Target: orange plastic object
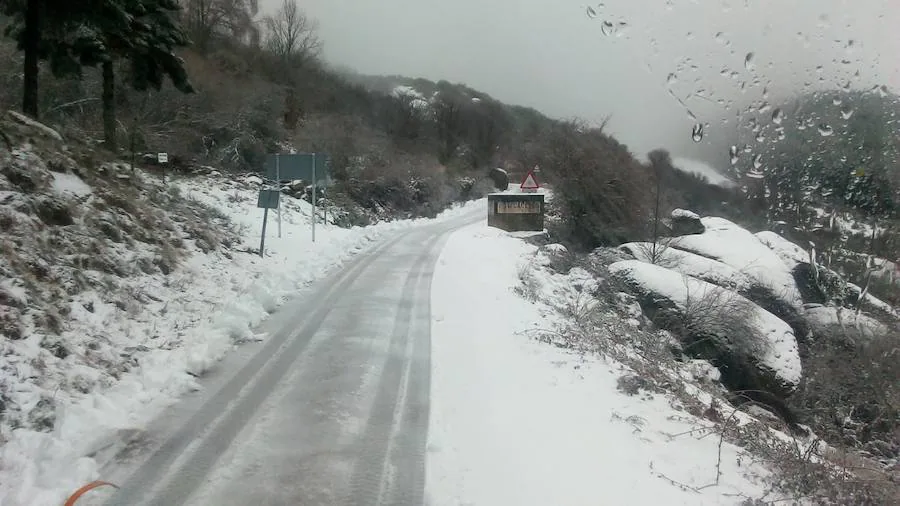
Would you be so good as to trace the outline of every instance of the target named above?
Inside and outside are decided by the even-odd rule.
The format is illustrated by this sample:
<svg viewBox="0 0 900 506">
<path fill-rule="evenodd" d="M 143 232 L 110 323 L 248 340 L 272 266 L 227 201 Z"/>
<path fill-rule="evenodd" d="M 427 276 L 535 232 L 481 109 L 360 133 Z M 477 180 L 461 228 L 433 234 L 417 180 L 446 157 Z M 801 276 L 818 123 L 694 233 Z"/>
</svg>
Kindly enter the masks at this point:
<svg viewBox="0 0 900 506">
<path fill-rule="evenodd" d="M 99 481 L 94 481 L 83 486 L 76 491 L 68 498 L 64 504 L 64 506 L 74 506 L 77 500 L 86 493 L 91 490 L 103 486 L 111 486 L 118 489 L 118 486 L 114 484 L 107 482 L 97 480 Z"/>
</svg>

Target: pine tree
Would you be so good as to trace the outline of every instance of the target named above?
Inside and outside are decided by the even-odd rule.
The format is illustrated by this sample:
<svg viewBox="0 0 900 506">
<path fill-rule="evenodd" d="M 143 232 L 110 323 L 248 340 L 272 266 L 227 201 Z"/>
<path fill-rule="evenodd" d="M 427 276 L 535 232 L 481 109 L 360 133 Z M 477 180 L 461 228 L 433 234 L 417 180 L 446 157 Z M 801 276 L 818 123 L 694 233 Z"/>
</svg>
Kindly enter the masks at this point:
<svg viewBox="0 0 900 506">
<path fill-rule="evenodd" d="M 23 103 L 23 113 L 38 119 L 38 64 L 40 60 L 48 61 L 54 76 L 81 76 L 84 67 L 102 66 L 103 85 L 104 131 L 110 147 L 115 149 L 115 85 L 114 60 L 127 59 L 131 65 L 131 86 L 138 90 L 159 89 L 165 77 L 169 77 L 178 89 L 185 92 L 193 91 L 181 59 L 173 52 L 175 48 L 187 46 L 188 42 L 175 17 L 180 8 L 177 0 L 3 0 L 2 11 L 14 21 L 7 27 L 6 34 L 17 40 L 19 49 L 25 52 Z"/>
</svg>

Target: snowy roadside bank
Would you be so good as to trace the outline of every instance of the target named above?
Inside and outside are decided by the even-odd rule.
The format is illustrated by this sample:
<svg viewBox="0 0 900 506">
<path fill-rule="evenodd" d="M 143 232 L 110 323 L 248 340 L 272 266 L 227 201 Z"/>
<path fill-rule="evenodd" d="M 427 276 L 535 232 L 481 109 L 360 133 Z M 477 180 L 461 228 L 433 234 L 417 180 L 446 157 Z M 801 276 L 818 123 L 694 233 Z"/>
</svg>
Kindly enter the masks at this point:
<svg viewBox="0 0 900 506">
<path fill-rule="evenodd" d="M 72 310 L 60 338 L 77 350 L 100 340 L 111 357 L 129 357 L 129 370 L 112 372 L 104 369 L 104 361 L 75 356 L 54 357 L 41 347 L 39 335 L 12 342 L 0 362 L 4 387 L 28 413 L 44 412 L 49 430 L 45 432 L 0 424 L 0 505 L 58 506 L 76 488 L 96 478 L 102 463 L 91 456 L 124 431 L 140 431 L 143 425 L 188 391 L 198 388 L 196 378 L 242 341 L 266 339 L 253 330 L 296 291 L 330 273 L 359 252 L 367 250 L 387 235 L 429 220 L 407 220 L 347 229 L 318 223 L 315 244 L 311 240 L 309 217 L 311 209 L 307 203 L 284 197 L 282 236 L 279 240 L 274 212 L 269 214 L 265 258 L 250 252 L 259 246 L 263 210 L 255 208 L 256 192 L 254 184 L 217 177 L 174 181 L 169 190 L 216 208 L 237 225 L 243 244 L 205 254 L 197 248 L 170 275 L 153 274 L 115 279 L 136 296 L 126 306 L 97 291 L 78 294 L 70 304 Z M 438 219 L 454 217 L 484 203 L 477 200 L 444 212 Z M 118 262 L 129 262 L 128 250 L 116 251 Z M 45 379 L 41 383 L 28 380 L 37 375 Z"/>
<path fill-rule="evenodd" d="M 538 331 L 552 331 L 561 314 L 547 303 L 527 301 L 515 292 L 521 284 L 520 269 L 537 248 L 504 232 L 475 224 L 452 234 L 438 262 L 432 290 L 432 393 L 427 465 L 427 493 L 431 506 L 515 504 L 519 505 L 672 504 L 695 505 L 739 504 L 748 497 L 759 497 L 766 490 L 761 480 L 770 472 L 748 460 L 741 449 L 728 443 L 722 445 L 721 476 L 716 485 L 719 438 L 689 435 L 701 421 L 686 412 L 674 409 L 665 395 L 627 395 L 617 390 L 618 379 L 629 370 L 612 361 L 570 353 L 533 339 Z M 538 278 L 538 284 L 552 287 L 558 281 Z M 533 276 L 551 276 L 545 271 L 534 271 Z"/>
</svg>

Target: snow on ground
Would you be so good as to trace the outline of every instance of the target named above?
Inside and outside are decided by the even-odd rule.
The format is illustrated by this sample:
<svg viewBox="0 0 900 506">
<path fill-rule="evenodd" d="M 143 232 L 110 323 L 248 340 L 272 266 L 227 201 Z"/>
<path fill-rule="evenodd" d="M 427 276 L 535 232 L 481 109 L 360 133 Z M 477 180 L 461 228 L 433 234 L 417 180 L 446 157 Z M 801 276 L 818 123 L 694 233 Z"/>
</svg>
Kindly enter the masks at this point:
<svg viewBox="0 0 900 506">
<path fill-rule="evenodd" d="M 432 287 L 432 393 L 427 465 L 427 496 L 431 506 L 532 505 L 662 504 L 685 505 L 739 504 L 747 497 L 759 497 L 763 490 L 760 479 L 769 473 L 741 456 L 741 450 L 727 443 L 723 445 L 721 481 L 715 486 L 718 438 L 680 435 L 697 427 L 698 419 L 674 409 L 664 397 L 626 396 L 615 389 L 623 368 L 593 358 L 576 356 L 531 338 L 533 331 L 553 329 L 556 312 L 543 303 L 530 303 L 516 294 L 521 263 L 536 252 L 536 248 L 503 232 L 476 224 L 452 234 L 439 260 Z M 545 269 L 534 273 L 547 278 Z"/>
<path fill-rule="evenodd" d="M 40 373 L 34 366 L 42 355 L 37 338 L 11 341 L 12 354 L 2 357 L 17 373 L 5 379 L 9 391 L 28 412 L 52 395 L 54 409 L 49 407 L 52 433 L 0 426 L 0 506 L 59 506 L 74 489 L 98 477 L 99 462 L 88 456 L 114 439 L 119 431 L 137 430 L 185 392 L 198 387 L 193 375 L 200 374 L 242 340 L 266 338 L 252 330 L 296 291 L 375 243 L 383 235 L 416 224 L 417 219 L 346 229 L 319 223 L 313 244 L 309 220 L 312 206 L 283 195 L 282 236 L 279 240 L 276 213 L 269 212 L 265 259 L 248 250 L 259 247 L 263 211 L 256 208 L 257 186 L 247 182 L 205 178 L 180 180 L 171 183 L 187 196 L 220 209 L 239 227 L 245 244 L 232 250 L 205 254 L 197 251 L 169 276 L 159 274 L 120 279 L 143 298 L 144 304 L 125 311 L 106 301 L 101 293 L 82 293 L 72 303 L 71 320 L 61 337 L 65 342 L 104 341 L 114 352 L 133 357 L 134 367 L 114 381 L 100 381 L 102 363 L 93 368 L 61 359 L 43 367 L 56 367 L 65 381 L 50 393 L 26 379 Z M 55 175 L 55 189 L 83 195 L 89 188 L 74 176 Z M 444 217 L 459 215 L 485 202 L 475 201 L 445 212 Z M 27 296 L 14 285 L 2 287 L 9 293 Z"/>
<path fill-rule="evenodd" d="M 775 372 L 778 377 L 788 384 L 796 386 L 801 378 L 801 364 L 796 339 L 790 326 L 774 315 L 735 293 L 731 295 L 737 300 L 744 300 L 754 311 L 754 319 L 751 323 L 765 341 L 758 355 L 760 363 Z M 683 275 L 669 269 L 635 260 L 627 260 L 612 264 L 609 268 L 610 273 L 619 275 L 645 288 L 653 293 L 662 295 L 675 304 L 683 311 L 691 299 L 698 300 L 709 294 L 725 289 L 702 280 Z"/>
<path fill-rule="evenodd" d="M 714 259 L 740 270 L 758 281 L 760 285 L 771 290 L 774 295 L 799 308 L 802 304 L 793 276 L 783 259 L 752 233 L 728 220 L 717 217 L 707 217 L 700 219 L 707 230 L 702 234 L 688 235 L 675 238 L 669 243 L 670 246 Z"/>
</svg>

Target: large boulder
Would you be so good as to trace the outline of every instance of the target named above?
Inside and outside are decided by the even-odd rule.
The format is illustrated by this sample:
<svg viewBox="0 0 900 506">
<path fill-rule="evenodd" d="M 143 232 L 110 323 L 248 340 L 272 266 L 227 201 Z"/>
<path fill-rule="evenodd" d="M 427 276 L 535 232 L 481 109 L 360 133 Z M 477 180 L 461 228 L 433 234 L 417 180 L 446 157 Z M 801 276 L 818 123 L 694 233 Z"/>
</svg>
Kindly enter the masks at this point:
<svg viewBox="0 0 900 506">
<path fill-rule="evenodd" d="M 635 260 L 628 260 L 612 264 L 609 269 L 612 276 L 625 284 L 638 298 L 644 312 L 654 323 L 678 335 L 684 344 L 686 353 L 697 358 L 709 360 L 720 368 L 723 384 L 734 390 L 763 390 L 784 398 L 795 390 L 801 378 L 801 365 L 796 338 L 791 327 L 779 318 L 735 292 L 669 269 Z"/>
<path fill-rule="evenodd" d="M 749 231 L 726 219 L 715 217 L 700 218 L 706 230 L 703 234 L 687 235 L 674 238 L 667 244 L 672 247 L 718 261 L 744 273 L 752 282 L 750 286 L 740 290 L 741 294 L 791 325 L 797 336 L 805 339 L 808 335 L 808 328 L 802 318 L 803 301 L 790 268 L 782 258 L 758 237 Z"/>
<path fill-rule="evenodd" d="M 509 176 L 507 172 L 503 169 L 498 167 L 491 170 L 488 175 L 492 181 L 496 189 L 503 191 L 507 190 L 509 186 Z"/>
<path fill-rule="evenodd" d="M 700 216 L 694 212 L 682 209 L 674 209 L 671 214 L 671 223 L 672 233 L 679 236 L 684 235 L 701 234 L 705 232 L 705 227 L 702 222 Z"/>
</svg>

